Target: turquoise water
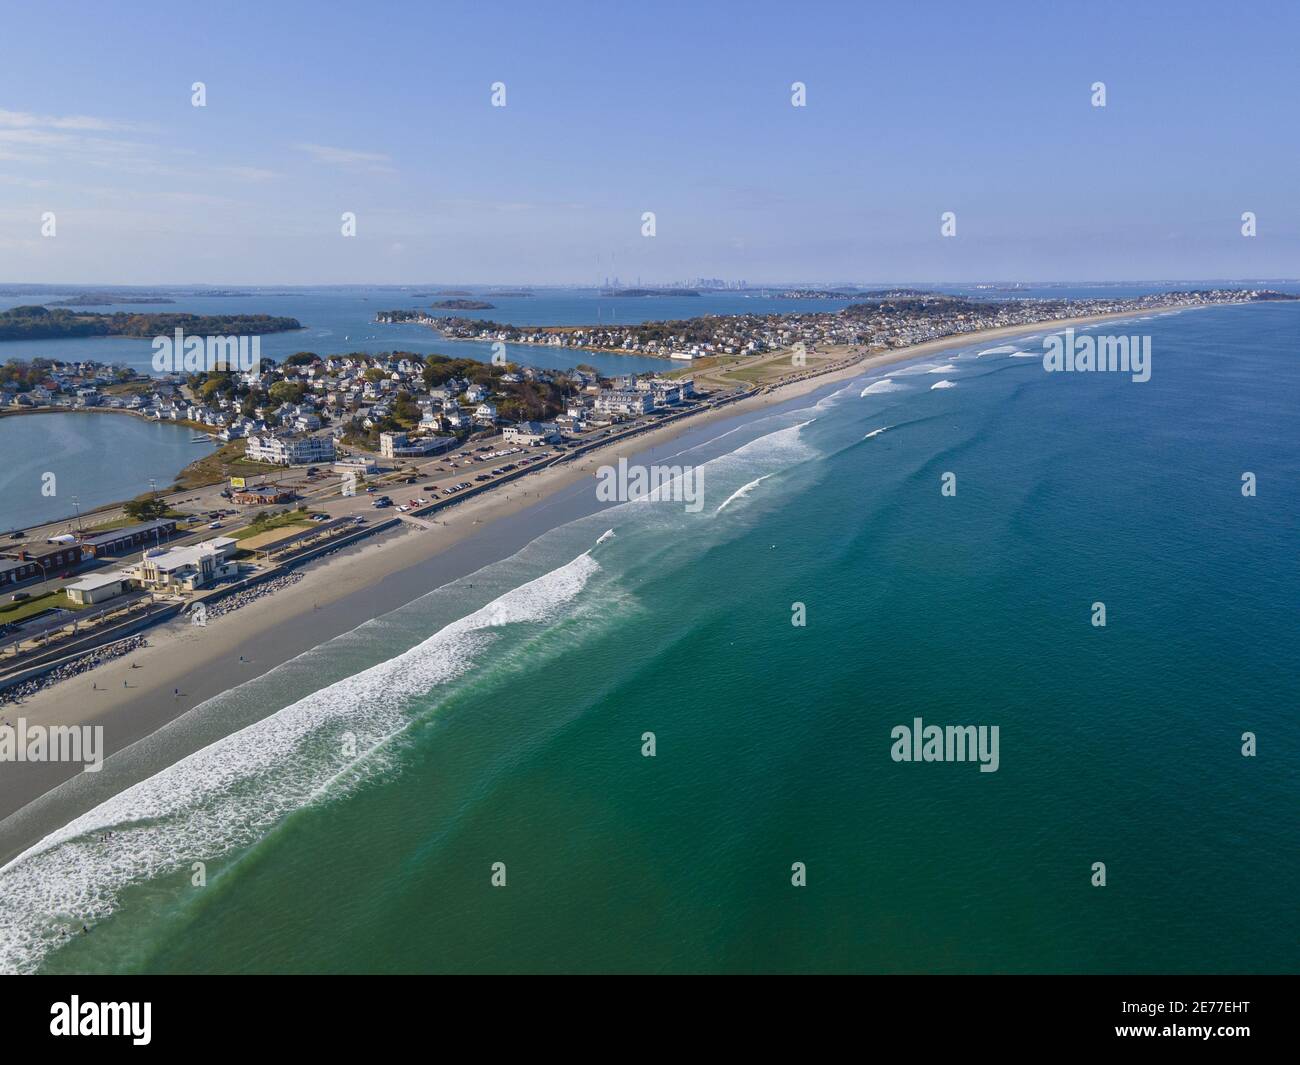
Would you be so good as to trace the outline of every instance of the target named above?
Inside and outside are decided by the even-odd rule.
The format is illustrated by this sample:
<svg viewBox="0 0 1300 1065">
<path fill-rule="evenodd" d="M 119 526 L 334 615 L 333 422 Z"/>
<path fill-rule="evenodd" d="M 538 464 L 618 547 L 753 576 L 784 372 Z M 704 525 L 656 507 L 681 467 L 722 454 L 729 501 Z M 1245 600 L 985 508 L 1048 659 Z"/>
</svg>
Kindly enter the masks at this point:
<svg viewBox="0 0 1300 1065">
<path fill-rule="evenodd" d="M 0 417 L 0 532 L 74 516 L 74 496 L 83 515 L 97 506 L 134 497 L 149 490 L 151 477 L 161 491 L 169 488 L 183 467 L 215 450 L 211 441 L 192 442 L 198 434 L 188 427 L 152 422 L 125 414 L 89 413 L 55 413 Z"/>
<path fill-rule="evenodd" d="M 1219 308 L 1102 327 L 1152 335 L 1152 379 L 1043 372 L 1040 338 L 966 348 L 830 389 L 736 428 L 676 462 L 703 461 L 704 508 L 693 514 L 670 502 L 620 503 L 547 533 L 516 556 L 438 590 L 218 699 L 205 711 L 242 729 L 93 810 L 0 872 L 0 967 L 54 971 L 507 971 L 1232 972 L 1300 969 L 1300 876 L 1297 575 L 1300 368 L 1292 348 L 1300 307 Z M 891 761 L 891 729 L 919 717 L 927 723 L 1000 727 L 1000 767 Z M 60 946 L 58 926 L 86 919 L 95 929 Z M 1258 735 L 1258 757 L 1241 757 L 1242 732 Z M 1242 471 L 1258 475 L 1258 496 L 1242 497 Z M 790 885 L 793 862 L 806 863 L 807 888 Z M 207 886 L 191 887 L 193 862 L 206 862 Z M 1106 863 L 1107 886 L 1091 887 L 1092 863 Z M 1107 627 L 1089 624 L 1095 601 L 1106 603 Z M 506 863 L 506 887 L 490 885 L 495 862 Z M 656 734 L 656 757 L 642 757 L 643 733 Z M 942 474 L 956 474 L 956 496 L 941 495 Z M 791 625 L 793 603 L 805 604 L 807 626 Z"/>
</svg>

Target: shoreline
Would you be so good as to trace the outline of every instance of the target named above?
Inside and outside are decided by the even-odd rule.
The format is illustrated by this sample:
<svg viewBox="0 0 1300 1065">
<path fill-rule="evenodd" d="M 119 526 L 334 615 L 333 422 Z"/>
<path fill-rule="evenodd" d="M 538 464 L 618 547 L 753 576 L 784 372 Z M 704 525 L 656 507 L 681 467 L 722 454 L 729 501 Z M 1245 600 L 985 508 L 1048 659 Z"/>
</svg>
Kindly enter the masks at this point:
<svg viewBox="0 0 1300 1065">
<path fill-rule="evenodd" d="M 1164 307 L 1142 308 L 1060 319 L 1046 319 L 1040 322 L 961 333 L 955 333 L 916 345 L 876 353 L 882 356 L 910 350 L 934 343 L 959 341 L 963 337 L 980 335 L 997 336 L 1008 330 L 1018 332 L 1031 331 L 1041 326 L 1066 326 L 1086 322 L 1104 321 L 1133 316 L 1146 316 L 1177 312 L 1211 306 L 1234 306 L 1253 302 L 1248 300 L 1202 303 Z M 445 339 L 454 342 L 491 344 L 502 343 L 548 348 L 556 348 L 577 353 L 608 354 L 649 358 L 669 362 L 678 362 L 688 369 L 696 362 L 726 356 L 706 355 L 689 360 L 679 359 L 658 352 L 632 351 L 623 348 L 554 344 L 544 341 L 518 339 L 503 341 L 479 336 L 465 337 L 448 336 L 435 322 L 415 322 L 430 329 Z M 555 336 L 586 328 L 599 328 L 588 325 L 584 326 L 546 326 L 528 327 L 543 332 L 550 331 Z M 762 352 L 758 357 L 768 357 L 783 353 L 779 351 Z M 409 324 L 405 323 L 372 323 L 377 324 Z"/>
<path fill-rule="evenodd" d="M 591 468 L 623 458 L 631 460 L 723 421 L 745 418 L 885 366 L 918 359 L 952 348 L 1134 316 L 1134 312 L 1116 312 L 954 335 L 895 350 L 866 355 L 841 368 L 773 386 L 718 408 L 597 448 L 573 462 L 534 471 L 500 490 L 469 498 L 443 512 L 444 522 L 427 531 L 406 526 L 333 553 L 298 571 L 304 574 L 293 586 L 217 618 L 201 629 L 175 620 L 144 631 L 149 645 L 47 689 L 0 713 L 10 723 L 24 717 L 30 724 L 103 726 L 106 757 L 152 735 L 206 701 L 267 672 L 302 653 L 449 582 L 514 553 L 533 539 L 575 517 L 575 507 L 586 502 Z M 78 766 L 61 763 L 26 763 L 0 776 L 0 864 L 68 821 L 66 816 L 43 818 L 33 808 L 65 781 L 82 775 Z M 97 687 L 85 690 L 86 678 Z"/>
<path fill-rule="evenodd" d="M 160 421 L 146 417 L 137 411 L 118 408 L 66 408 L 49 406 L 45 407 L 0 410 L 0 418 L 69 414 L 128 415 L 146 424 L 170 425 L 207 436 L 217 450 L 222 444 L 216 437 L 210 426 L 187 420 L 174 420 Z M 148 490 L 147 484 L 137 495 L 118 500 L 106 502 L 79 512 L 42 520 L 36 523 L 19 526 L 25 530 L 34 530 L 77 520 L 78 515 L 84 519 L 88 516 L 118 509 Z M 193 459 L 176 471 L 172 478 L 172 484 L 193 464 Z M 194 486 L 196 490 L 205 486 Z"/>
</svg>

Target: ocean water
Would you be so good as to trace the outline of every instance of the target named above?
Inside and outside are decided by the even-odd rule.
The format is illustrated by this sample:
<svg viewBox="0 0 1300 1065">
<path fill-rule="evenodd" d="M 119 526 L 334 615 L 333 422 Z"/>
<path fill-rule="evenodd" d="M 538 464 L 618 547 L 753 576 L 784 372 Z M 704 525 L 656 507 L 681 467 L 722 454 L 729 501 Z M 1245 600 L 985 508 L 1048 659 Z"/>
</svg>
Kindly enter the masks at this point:
<svg viewBox="0 0 1300 1065">
<path fill-rule="evenodd" d="M 91 413 L 53 413 L 0 417 L 0 533 L 75 515 L 74 497 L 83 515 L 99 505 L 130 498 L 148 490 L 151 477 L 160 491 L 169 489 L 180 469 L 215 450 L 212 442 L 188 427 L 154 422 L 123 414 Z"/>
<path fill-rule="evenodd" d="M 303 350 L 323 355 L 356 352 L 376 353 L 399 350 L 489 361 L 493 354 L 490 343 L 446 340 L 427 327 L 413 324 L 380 325 L 373 322 L 377 310 L 424 308 L 434 314 L 450 314 L 520 325 L 634 324 L 650 320 L 675 320 L 707 315 L 838 311 L 851 301 L 844 299 L 783 299 L 766 292 L 709 291 L 698 296 L 606 297 L 595 289 L 538 288 L 531 297 L 490 297 L 493 309 L 481 311 L 434 311 L 430 307 L 444 289 L 461 286 L 424 285 L 304 288 L 240 288 L 241 296 L 176 296 L 171 304 L 116 304 L 84 308 L 94 312 L 232 314 L 264 314 L 298 318 L 304 329 L 261 337 L 261 352 L 277 361 Z M 149 373 L 152 348 L 149 339 L 91 337 L 62 340 L 14 341 L 0 343 L 0 359 L 39 357 L 119 363 Z M 921 286 L 979 299 L 1023 298 L 1123 298 L 1176 288 L 1212 287 L 1216 282 L 1106 285 L 1031 285 L 1015 289 L 991 289 L 968 285 Z M 511 344 L 506 346 L 508 360 L 544 368 L 565 369 L 584 362 L 604 373 L 659 372 L 675 367 L 658 358 Z M 46 292 L 0 296 L 0 309 L 67 298 L 75 292 L 52 288 Z M 1300 282 L 1270 281 L 1259 285 L 1280 291 L 1300 293 Z M 1239 287 L 1243 282 L 1222 282 L 1223 287 Z"/>
<path fill-rule="evenodd" d="M 1041 331 L 1023 340 L 964 347 L 837 385 L 732 426 L 672 462 L 702 463 L 703 508 L 647 501 L 610 505 L 544 534 L 515 556 L 436 590 L 213 701 L 188 721 L 194 754 L 104 800 L 0 870 L 0 970 L 64 972 L 397 972 L 434 971 L 1293 972 L 1300 968 L 1300 767 L 1296 531 L 1300 526 L 1300 368 L 1293 346 L 1300 306 L 1207 309 L 1100 327 L 1152 336 L 1152 379 L 1043 372 Z M 893 762 L 891 730 L 920 716 L 926 724 L 999 726 L 999 765 Z M 1242 496 L 1242 472 L 1257 475 L 1258 495 Z M 1240 754 L 1245 731 L 1257 735 L 1258 756 Z M 1091 886 L 1093 863 L 1105 862 L 1107 886 Z M 791 886 L 794 862 L 806 865 L 807 887 Z M 1106 627 L 1091 625 L 1093 603 L 1106 603 Z M 505 863 L 506 886 L 492 887 L 493 863 Z M 113 759 L 94 786 L 110 789 Z"/>
<path fill-rule="evenodd" d="M 118 304 L 81 308 L 93 312 L 232 314 L 264 314 L 297 318 L 305 328 L 261 337 L 261 354 L 279 360 L 302 350 L 324 355 L 357 352 L 377 353 L 398 350 L 488 361 L 493 357 L 491 344 L 445 339 L 427 326 L 408 324 L 381 325 L 373 321 L 378 310 L 424 309 L 433 314 L 449 314 L 521 325 L 626 324 L 652 320 L 685 318 L 708 314 L 769 313 L 792 311 L 839 310 L 848 300 L 788 300 L 723 292 L 695 297 L 602 298 L 596 290 L 540 290 L 534 297 L 492 298 L 493 309 L 481 311 L 439 311 L 431 309 L 436 286 L 393 288 L 362 286 L 354 288 L 257 289 L 244 296 L 176 296 L 171 304 Z M 120 363 L 149 373 L 152 350 L 150 339 L 92 337 L 61 340 L 9 341 L 0 344 L 0 358 L 34 358 L 87 359 L 107 363 Z M 508 360 L 544 368 L 567 369 L 580 363 L 595 366 L 601 373 L 660 372 L 680 365 L 658 358 L 508 343 L 506 353 Z M 0 297 L 0 309 L 65 298 L 73 294 L 60 289 L 49 292 Z"/>
</svg>

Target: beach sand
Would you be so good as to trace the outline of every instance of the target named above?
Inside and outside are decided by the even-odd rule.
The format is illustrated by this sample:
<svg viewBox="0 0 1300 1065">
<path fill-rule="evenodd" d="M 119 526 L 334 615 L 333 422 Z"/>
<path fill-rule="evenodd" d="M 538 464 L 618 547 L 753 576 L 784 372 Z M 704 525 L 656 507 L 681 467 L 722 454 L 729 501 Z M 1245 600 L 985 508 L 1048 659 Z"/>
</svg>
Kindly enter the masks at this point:
<svg viewBox="0 0 1300 1065">
<path fill-rule="evenodd" d="M 597 466 L 644 453 L 718 422 L 741 418 L 886 365 L 916 359 L 945 350 L 1079 324 L 1133 317 L 1133 311 L 963 334 L 862 358 L 849 367 L 797 381 L 598 449 L 557 467 L 544 469 L 437 513 L 438 527 L 428 530 L 407 528 L 382 534 L 306 566 L 299 582 L 199 626 L 177 620 L 146 631 L 148 646 L 0 710 L 0 716 L 11 723 L 22 716 L 29 725 L 102 725 L 105 756 L 131 745 L 201 703 L 379 615 L 388 612 L 441 585 L 514 553 L 540 534 L 585 512 L 578 503 L 591 497 L 590 481 Z M 32 843 L 32 819 L 10 816 L 82 770 L 67 763 L 16 763 L 0 767 L 0 863 Z"/>
</svg>

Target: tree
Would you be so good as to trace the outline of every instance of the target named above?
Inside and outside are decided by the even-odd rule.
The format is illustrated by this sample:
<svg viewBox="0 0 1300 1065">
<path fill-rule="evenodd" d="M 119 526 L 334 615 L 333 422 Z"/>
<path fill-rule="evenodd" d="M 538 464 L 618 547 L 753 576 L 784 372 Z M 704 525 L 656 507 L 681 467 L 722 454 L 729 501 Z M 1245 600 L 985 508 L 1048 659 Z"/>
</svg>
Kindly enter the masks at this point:
<svg viewBox="0 0 1300 1065">
<path fill-rule="evenodd" d="M 269 397 L 278 404 L 299 402 L 305 389 L 301 383 L 282 380 L 272 384 L 268 390 Z"/>
<path fill-rule="evenodd" d="M 137 521 L 147 521 L 159 518 L 166 514 L 168 508 L 165 501 L 147 497 L 129 501 L 123 505 L 123 511 L 126 516 Z"/>
</svg>

